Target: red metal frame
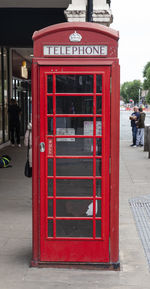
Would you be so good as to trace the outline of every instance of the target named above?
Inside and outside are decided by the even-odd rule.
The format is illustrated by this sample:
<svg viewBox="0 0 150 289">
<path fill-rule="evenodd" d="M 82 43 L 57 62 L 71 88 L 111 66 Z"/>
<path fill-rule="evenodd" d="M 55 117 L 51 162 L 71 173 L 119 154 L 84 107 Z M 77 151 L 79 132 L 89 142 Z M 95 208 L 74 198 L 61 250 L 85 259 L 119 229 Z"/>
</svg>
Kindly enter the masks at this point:
<svg viewBox="0 0 150 289">
<path fill-rule="evenodd" d="M 33 37 L 34 41 L 34 54 L 32 74 L 32 83 L 33 105 L 32 115 L 33 127 L 33 249 L 32 266 L 39 266 L 44 259 L 47 263 L 53 261 L 49 257 L 50 251 L 57 252 L 57 261 L 61 262 L 60 254 L 62 250 L 67 251 L 71 240 L 74 248 L 74 255 L 78 255 L 78 259 L 73 257 L 72 262 L 83 260 L 83 262 L 92 263 L 118 264 L 119 260 L 119 117 L 120 113 L 119 106 L 120 98 L 119 85 L 120 81 L 119 76 L 119 64 L 117 56 L 117 50 L 118 32 L 98 24 L 88 23 L 65 23 L 50 27 L 35 33 Z M 45 184 L 40 175 L 41 169 L 44 165 L 44 158 L 40 163 L 39 142 L 44 139 L 43 131 L 40 139 L 40 126 L 48 124 L 41 118 L 40 113 L 43 109 L 40 105 L 40 92 L 41 88 L 39 84 L 43 85 L 43 90 L 45 85 L 45 72 L 51 73 L 51 69 L 58 67 L 61 72 L 60 66 L 69 66 L 74 73 L 74 66 L 86 67 L 86 71 L 91 71 L 95 66 L 94 73 L 99 69 L 102 73 L 101 65 L 105 69 L 110 68 L 111 81 L 110 98 L 110 120 L 109 124 L 110 132 L 110 141 L 108 145 L 110 154 L 108 157 L 109 161 L 105 167 L 103 167 L 104 171 L 109 170 L 109 204 L 104 198 L 104 210 L 102 214 L 109 212 L 109 216 L 108 229 L 109 242 L 108 243 L 108 256 L 93 259 L 92 257 L 87 260 L 82 256 L 85 256 L 89 249 L 88 242 L 93 251 L 91 256 L 96 255 L 99 250 L 99 243 L 102 243 L 101 251 L 105 250 L 105 246 L 103 246 L 103 241 L 99 239 L 91 240 L 80 239 L 80 246 L 77 245 L 78 240 L 73 238 L 69 240 L 58 238 L 61 245 L 61 250 L 58 249 L 57 243 L 57 239 L 51 242 L 51 249 L 47 249 L 45 242 L 50 242 L 46 238 L 41 241 L 42 236 L 42 232 L 46 232 L 47 229 L 40 225 L 45 222 L 45 217 L 41 208 L 45 208 L 47 196 L 46 189 L 43 195 L 40 189 Z M 70 45 L 69 40 L 69 35 L 77 30 L 83 37 L 80 45 L 89 44 L 99 45 L 100 43 L 108 46 L 108 56 L 104 58 L 94 57 L 72 57 L 43 57 L 43 45 L 51 43 L 57 45 L 61 45 L 65 40 L 65 45 Z M 45 250 L 44 257 L 42 260 L 41 251 Z M 106 94 L 109 94 L 109 87 L 106 86 Z M 108 130 L 104 123 L 103 130 Z M 69 260 L 67 255 L 64 263 Z M 103 156 L 107 152 L 107 148 L 105 152 L 103 149 Z M 50 136 L 49 139 L 57 139 Z M 106 123 L 108 118 L 105 115 Z M 79 156 L 74 156 L 75 160 Z M 84 179 L 89 179 L 89 177 L 84 177 Z M 46 173 L 42 172 L 44 177 Z M 66 177 L 67 180 L 72 177 Z M 94 244 L 92 248 L 91 242 Z M 65 138 L 70 137 L 65 135 Z M 78 248 L 76 251 L 76 245 Z"/>
</svg>

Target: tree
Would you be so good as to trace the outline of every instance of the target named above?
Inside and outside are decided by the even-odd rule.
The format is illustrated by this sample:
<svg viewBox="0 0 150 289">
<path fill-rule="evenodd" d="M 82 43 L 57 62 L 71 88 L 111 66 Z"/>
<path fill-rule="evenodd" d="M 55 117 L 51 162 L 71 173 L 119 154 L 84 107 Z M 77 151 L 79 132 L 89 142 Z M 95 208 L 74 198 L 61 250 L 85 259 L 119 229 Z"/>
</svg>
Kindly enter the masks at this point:
<svg viewBox="0 0 150 289">
<path fill-rule="evenodd" d="M 139 99 L 139 89 L 142 89 L 142 84 L 140 80 L 135 80 L 131 82 L 126 82 L 121 85 L 121 89 L 120 93 L 122 97 L 126 104 L 127 103 L 128 103 L 131 98 L 134 102 L 134 103 L 138 103 Z"/>
<path fill-rule="evenodd" d="M 144 81 L 143 86 L 144 90 L 148 90 L 148 93 L 146 97 L 146 102 L 149 103 L 150 103 L 150 62 L 149 62 L 145 65 L 143 73 Z"/>
</svg>

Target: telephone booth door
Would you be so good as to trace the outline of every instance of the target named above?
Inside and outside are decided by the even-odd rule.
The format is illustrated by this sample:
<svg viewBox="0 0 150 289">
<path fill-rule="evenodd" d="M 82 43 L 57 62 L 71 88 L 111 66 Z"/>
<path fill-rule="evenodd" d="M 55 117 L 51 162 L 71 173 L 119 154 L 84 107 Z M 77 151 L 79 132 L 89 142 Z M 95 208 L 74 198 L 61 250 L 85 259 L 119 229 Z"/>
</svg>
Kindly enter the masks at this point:
<svg viewBox="0 0 150 289">
<path fill-rule="evenodd" d="M 109 167 L 110 145 L 110 66 L 39 66 L 40 76 L 40 261 L 58 262 L 109 262 Z"/>
</svg>

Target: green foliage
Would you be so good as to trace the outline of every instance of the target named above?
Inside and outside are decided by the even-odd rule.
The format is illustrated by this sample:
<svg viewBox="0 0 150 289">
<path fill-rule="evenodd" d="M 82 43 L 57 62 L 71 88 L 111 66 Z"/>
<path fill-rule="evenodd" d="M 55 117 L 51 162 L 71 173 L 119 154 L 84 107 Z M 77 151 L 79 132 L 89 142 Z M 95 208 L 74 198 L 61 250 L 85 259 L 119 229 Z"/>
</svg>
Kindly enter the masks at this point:
<svg viewBox="0 0 150 289">
<path fill-rule="evenodd" d="M 150 103 L 150 62 L 149 62 L 145 65 L 143 73 L 144 81 L 143 86 L 144 90 L 148 90 L 148 93 L 146 97 L 146 102 L 149 103 Z"/>
<path fill-rule="evenodd" d="M 139 89 L 143 88 L 142 87 L 142 84 L 140 80 L 135 80 L 131 82 L 126 82 L 121 85 L 121 89 L 120 93 L 122 97 L 126 104 L 127 103 L 128 103 L 130 99 L 134 100 L 134 103 L 138 103 L 139 97 Z"/>
</svg>

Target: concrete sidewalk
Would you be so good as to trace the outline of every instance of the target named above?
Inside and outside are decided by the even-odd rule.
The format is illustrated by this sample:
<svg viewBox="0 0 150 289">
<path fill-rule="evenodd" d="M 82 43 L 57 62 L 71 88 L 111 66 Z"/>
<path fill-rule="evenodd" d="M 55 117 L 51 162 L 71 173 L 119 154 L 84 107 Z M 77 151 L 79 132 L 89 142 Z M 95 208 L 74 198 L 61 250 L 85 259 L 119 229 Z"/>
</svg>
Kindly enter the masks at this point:
<svg viewBox="0 0 150 289">
<path fill-rule="evenodd" d="M 44 269 L 32 268 L 29 267 L 31 256 L 31 236 L 32 232 L 31 221 L 31 179 L 24 178 L 24 167 L 26 155 L 26 148 L 11 148 L 3 149 L 0 153 L 8 153 L 12 158 L 12 168 L 0 169 L 0 289 L 65 289 L 85 289 L 106 289 L 149 289 L 150 279 L 149 268 L 145 254 L 133 217 L 131 209 L 129 205 L 129 199 L 150 194 L 150 161 L 142 148 L 131 148 L 128 142 L 121 142 L 120 159 L 120 255 L 121 271 L 97 271 L 66 269 L 54 269 L 48 268 Z"/>
</svg>

